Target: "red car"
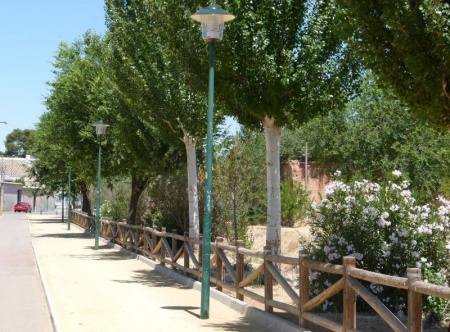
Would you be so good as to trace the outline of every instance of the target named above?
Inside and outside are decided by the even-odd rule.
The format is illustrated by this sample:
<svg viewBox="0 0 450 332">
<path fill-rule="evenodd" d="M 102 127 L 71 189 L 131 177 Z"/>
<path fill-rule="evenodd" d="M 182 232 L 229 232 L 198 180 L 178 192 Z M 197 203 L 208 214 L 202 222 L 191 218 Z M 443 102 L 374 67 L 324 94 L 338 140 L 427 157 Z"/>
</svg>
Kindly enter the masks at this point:
<svg viewBox="0 0 450 332">
<path fill-rule="evenodd" d="M 30 213 L 32 212 L 32 208 L 31 205 L 25 202 L 19 202 L 14 205 L 14 212 L 21 212 Z"/>
</svg>

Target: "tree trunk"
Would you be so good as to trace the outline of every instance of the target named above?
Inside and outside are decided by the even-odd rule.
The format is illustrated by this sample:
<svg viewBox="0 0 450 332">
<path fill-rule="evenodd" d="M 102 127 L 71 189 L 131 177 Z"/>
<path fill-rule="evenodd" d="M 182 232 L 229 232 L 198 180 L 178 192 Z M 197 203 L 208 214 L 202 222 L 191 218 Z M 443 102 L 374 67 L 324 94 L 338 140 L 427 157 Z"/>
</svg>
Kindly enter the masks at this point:
<svg viewBox="0 0 450 332">
<path fill-rule="evenodd" d="M 185 143 L 187 155 L 188 175 L 188 191 L 189 213 L 189 237 L 197 239 L 199 238 L 199 217 L 198 202 L 197 179 L 197 174 L 196 153 L 195 149 L 196 143 L 195 139 L 189 136 L 185 133 L 183 140 L 184 144 Z"/>
<path fill-rule="evenodd" d="M 87 213 L 90 217 L 92 214 L 91 206 L 88 194 L 88 190 L 85 182 L 83 181 L 80 186 L 81 190 L 82 198 L 82 212 Z"/>
<path fill-rule="evenodd" d="M 266 144 L 267 183 L 267 196 L 268 200 L 267 213 L 267 228 L 266 239 L 267 245 L 272 247 L 275 251 L 275 254 L 281 254 L 281 205 L 280 182 L 280 150 L 281 128 L 276 125 L 274 119 L 272 118 L 265 117 L 263 121 Z"/>
<path fill-rule="evenodd" d="M 143 176 L 139 176 L 133 172 L 131 179 L 132 179 L 131 184 L 131 193 L 129 205 L 129 210 L 127 220 L 127 224 L 136 224 L 136 219 L 139 200 L 142 194 L 147 187 L 150 181 L 149 177 Z"/>
</svg>

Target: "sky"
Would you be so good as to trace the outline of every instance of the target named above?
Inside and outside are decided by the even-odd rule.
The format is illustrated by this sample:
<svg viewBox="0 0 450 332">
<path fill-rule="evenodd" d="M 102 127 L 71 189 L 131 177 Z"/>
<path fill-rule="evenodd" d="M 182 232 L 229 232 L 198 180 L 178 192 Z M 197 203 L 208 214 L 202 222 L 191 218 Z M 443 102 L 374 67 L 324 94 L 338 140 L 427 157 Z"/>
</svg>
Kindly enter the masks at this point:
<svg viewBox="0 0 450 332">
<path fill-rule="evenodd" d="M 22 129 L 34 129 L 45 109 L 43 102 L 44 98 L 49 92 L 46 82 L 54 80 L 52 63 L 60 42 L 72 43 L 81 37 L 89 29 L 101 35 L 106 31 L 104 9 L 104 0 L 2 0 L 0 8 L 0 122 L 6 121 L 7 125 L 0 123 L 0 151 L 5 151 L 4 142 L 7 135 L 17 128 Z"/>
</svg>

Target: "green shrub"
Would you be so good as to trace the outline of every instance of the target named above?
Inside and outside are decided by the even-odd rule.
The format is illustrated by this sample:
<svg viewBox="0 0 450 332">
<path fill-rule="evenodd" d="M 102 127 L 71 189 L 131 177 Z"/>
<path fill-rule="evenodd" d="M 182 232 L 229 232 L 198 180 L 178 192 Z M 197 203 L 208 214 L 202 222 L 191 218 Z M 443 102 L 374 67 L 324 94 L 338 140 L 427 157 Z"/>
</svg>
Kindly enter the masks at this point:
<svg viewBox="0 0 450 332">
<path fill-rule="evenodd" d="M 287 179 L 282 181 L 281 186 L 281 222 L 283 227 L 293 227 L 296 222 L 304 218 L 310 206 L 310 202 L 308 197 L 308 193 L 304 190 L 298 187 L 294 184 L 292 179 Z"/>
<path fill-rule="evenodd" d="M 312 259 L 338 264 L 342 264 L 342 256 L 355 256 L 357 267 L 367 270 L 394 276 L 406 277 L 407 267 L 422 267 L 426 277 L 445 275 L 448 268 L 449 230 L 450 202 L 440 196 L 434 203 L 421 206 L 415 204 L 415 200 L 409 189 L 409 182 L 401 179 L 401 172 L 393 171 L 391 180 L 383 184 L 372 183 L 365 180 L 346 185 L 338 179 L 327 186 L 324 199 L 313 207 L 315 216 L 311 223 L 311 233 L 315 242 L 309 247 Z M 375 284 L 366 284 L 367 288 L 381 300 L 391 310 L 400 315 L 405 312 L 407 304 L 405 292 Z M 317 294 L 337 280 L 333 276 L 316 272 L 312 272 L 312 292 Z M 448 301 L 438 302 L 426 299 L 424 301 L 426 310 L 442 313 L 441 309 L 447 305 Z M 327 302 L 321 308 L 328 309 L 339 304 L 338 297 L 336 300 Z M 446 284 L 445 277 L 440 282 Z"/>
</svg>

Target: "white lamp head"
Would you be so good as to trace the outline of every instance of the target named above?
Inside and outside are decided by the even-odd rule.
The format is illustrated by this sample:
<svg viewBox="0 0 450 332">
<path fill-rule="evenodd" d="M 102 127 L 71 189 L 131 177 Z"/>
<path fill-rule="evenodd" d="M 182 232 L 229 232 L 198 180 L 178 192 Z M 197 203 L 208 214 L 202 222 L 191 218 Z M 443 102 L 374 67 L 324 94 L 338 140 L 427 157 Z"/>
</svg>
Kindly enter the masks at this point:
<svg viewBox="0 0 450 332">
<path fill-rule="evenodd" d="M 106 123 L 102 120 L 100 120 L 96 122 L 92 125 L 96 127 L 96 134 L 99 135 L 105 135 L 107 127 L 110 125 Z"/>
<path fill-rule="evenodd" d="M 215 4 L 212 4 L 200 10 L 190 16 L 193 20 L 201 23 L 202 38 L 207 41 L 219 41 L 223 39 L 224 22 L 233 20 L 236 17 L 225 10 L 224 10 Z"/>
</svg>

